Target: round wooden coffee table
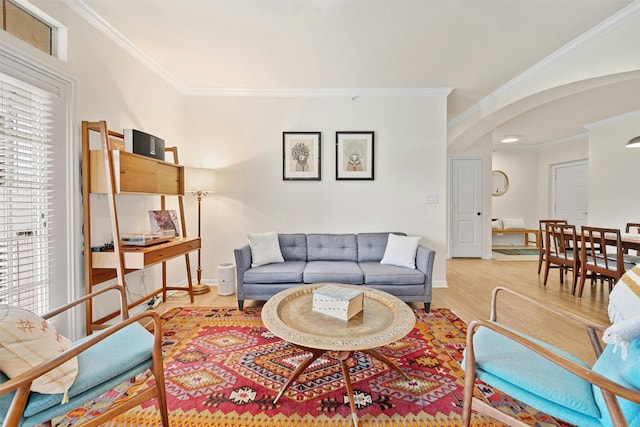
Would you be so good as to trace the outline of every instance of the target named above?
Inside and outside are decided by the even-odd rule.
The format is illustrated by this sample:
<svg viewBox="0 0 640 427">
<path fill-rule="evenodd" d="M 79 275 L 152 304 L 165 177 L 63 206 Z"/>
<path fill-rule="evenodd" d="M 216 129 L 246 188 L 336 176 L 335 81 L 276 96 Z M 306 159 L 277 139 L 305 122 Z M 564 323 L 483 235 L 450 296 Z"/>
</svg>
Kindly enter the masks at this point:
<svg viewBox="0 0 640 427">
<path fill-rule="evenodd" d="M 404 302 L 388 293 L 358 285 L 338 285 L 344 287 L 362 290 L 364 294 L 363 311 L 348 320 L 341 320 L 312 310 L 313 290 L 329 284 L 325 283 L 291 288 L 280 292 L 267 301 L 262 310 L 262 320 L 268 330 L 278 337 L 310 352 L 310 357 L 304 360 L 293 372 L 274 400 L 276 404 L 286 390 L 311 363 L 328 351 L 336 351 L 340 362 L 355 427 L 357 427 L 358 421 L 352 387 L 346 362 L 353 354 L 355 350 L 369 355 L 383 362 L 407 378 L 406 374 L 393 362 L 375 349 L 405 337 L 415 327 L 415 315 L 412 309 Z"/>
</svg>

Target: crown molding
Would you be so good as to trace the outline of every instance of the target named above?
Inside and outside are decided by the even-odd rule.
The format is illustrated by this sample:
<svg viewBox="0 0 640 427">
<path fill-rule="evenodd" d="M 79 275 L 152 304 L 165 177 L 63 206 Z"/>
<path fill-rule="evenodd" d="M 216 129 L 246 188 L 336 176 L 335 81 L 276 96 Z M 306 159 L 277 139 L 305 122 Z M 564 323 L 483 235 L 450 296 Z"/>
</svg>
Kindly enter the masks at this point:
<svg viewBox="0 0 640 427">
<path fill-rule="evenodd" d="M 348 97 L 354 100 L 360 97 L 375 96 L 397 97 L 406 96 L 429 96 L 446 97 L 452 92 L 453 88 L 447 87 L 440 88 L 319 88 L 289 89 L 285 88 L 275 89 L 224 88 L 201 88 L 187 89 L 184 91 L 185 95 L 198 96 L 219 96 L 248 97 Z"/>
<path fill-rule="evenodd" d="M 185 86 L 169 73 L 141 49 L 128 39 L 82 0 L 61 0 L 82 18 L 101 32 L 133 56 L 183 94 L 193 96 L 246 97 L 349 97 L 354 100 L 362 96 L 448 96 L 453 89 L 448 87 L 438 88 L 310 88 L 298 89 L 288 88 L 266 89 L 238 88 L 190 88 Z"/>
<path fill-rule="evenodd" d="M 183 85 L 142 50 L 128 39 L 120 32 L 110 24 L 82 0 L 62 0 L 69 8 L 75 12 L 82 18 L 97 29 L 154 72 L 179 91 L 183 92 L 187 89 Z"/>
<path fill-rule="evenodd" d="M 640 118 L 640 109 L 634 110 L 621 114 L 603 119 L 598 121 L 583 125 L 587 130 L 591 130 L 607 124 L 614 123 L 619 121 L 637 117 Z"/>
<path fill-rule="evenodd" d="M 506 83 L 448 122 L 448 128 L 454 127 L 475 114 L 486 109 L 492 105 L 495 105 L 502 95 L 513 88 L 525 82 L 533 76 L 568 56 L 578 50 L 618 28 L 640 15 L 640 0 L 636 0 L 629 5 L 614 14 L 591 29 L 576 38 L 529 68 Z"/>
</svg>

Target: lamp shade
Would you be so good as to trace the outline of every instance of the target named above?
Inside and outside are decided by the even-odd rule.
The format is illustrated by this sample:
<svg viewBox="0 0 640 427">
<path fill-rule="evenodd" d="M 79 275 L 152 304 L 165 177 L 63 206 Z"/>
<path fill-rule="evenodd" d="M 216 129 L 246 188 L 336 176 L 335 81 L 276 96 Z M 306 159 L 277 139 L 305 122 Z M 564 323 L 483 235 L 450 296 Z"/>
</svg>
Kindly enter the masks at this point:
<svg viewBox="0 0 640 427">
<path fill-rule="evenodd" d="M 216 188 L 216 177 L 215 170 L 206 168 L 184 167 L 185 191 L 190 192 L 215 192 Z"/>
<path fill-rule="evenodd" d="M 640 136 L 636 136 L 636 137 L 630 139 L 626 144 L 626 148 L 640 148 Z"/>
</svg>

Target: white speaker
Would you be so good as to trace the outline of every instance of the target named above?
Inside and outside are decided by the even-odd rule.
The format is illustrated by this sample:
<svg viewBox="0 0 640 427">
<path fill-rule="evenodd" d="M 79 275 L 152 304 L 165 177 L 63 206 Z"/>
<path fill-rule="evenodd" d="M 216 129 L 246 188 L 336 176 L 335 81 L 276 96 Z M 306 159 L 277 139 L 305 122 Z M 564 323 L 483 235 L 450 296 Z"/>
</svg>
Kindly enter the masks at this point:
<svg viewBox="0 0 640 427">
<path fill-rule="evenodd" d="M 231 263 L 224 263 L 219 265 L 218 270 L 218 295 L 225 296 L 234 294 L 236 292 L 235 285 L 235 265 Z"/>
</svg>

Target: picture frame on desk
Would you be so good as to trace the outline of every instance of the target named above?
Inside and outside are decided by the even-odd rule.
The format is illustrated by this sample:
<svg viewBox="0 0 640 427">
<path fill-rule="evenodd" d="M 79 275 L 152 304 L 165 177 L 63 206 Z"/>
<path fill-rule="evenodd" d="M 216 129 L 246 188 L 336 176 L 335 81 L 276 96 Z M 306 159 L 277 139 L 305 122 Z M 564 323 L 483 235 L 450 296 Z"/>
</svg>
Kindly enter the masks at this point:
<svg viewBox="0 0 640 427">
<path fill-rule="evenodd" d="M 174 231 L 174 237 L 181 237 L 180 228 L 180 222 L 176 210 L 149 210 L 150 231 L 154 232 L 172 230 Z"/>
</svg>

